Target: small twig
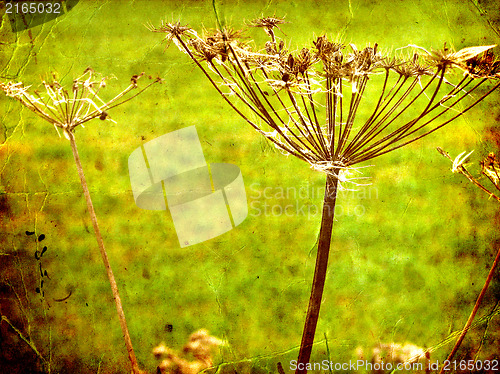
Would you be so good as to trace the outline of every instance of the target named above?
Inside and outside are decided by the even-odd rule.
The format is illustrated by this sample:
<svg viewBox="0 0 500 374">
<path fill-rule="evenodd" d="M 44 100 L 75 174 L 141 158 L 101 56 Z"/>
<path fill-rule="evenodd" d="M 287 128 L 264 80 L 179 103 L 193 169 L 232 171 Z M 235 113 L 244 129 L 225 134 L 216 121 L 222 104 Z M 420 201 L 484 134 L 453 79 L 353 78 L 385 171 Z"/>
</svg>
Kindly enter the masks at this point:
<svg viewBox="0 0 500 374">
<path fill-rule="evenodd" d="M 456 165 L 455 170 L 464 175 L 469 181 L 478 187 L 486 193 L 491 197 L 495 198 L 496 200 L 500 202 L 500 197 L 499 197 L 490 191 L 486 188 L 478 181 L 472 175 L 471 173 L 464 167 L 463 162 L 458 165 Z M 454 161 L 448 153 L 439 147 L 437 147 L 437 151 L 442 155 L 447 158 L 451 161 L 454 162 Z"/>
<path fill-rule="evenodd" d="M 449 361 L 451 361 L 456 353 L 467 333 L 475 317 L 486 292 L 493 277 L 497 266 L 500 260 L 500 247 L 495 259 L 492 265 L 483 287 L 477 299 L 473 309 L 459 337 L 447 359 Z M 442 374 L 444 370 L 444 365 L 438 373 Z"/>
<path fill-rule="evenodd" d="M 6 316 L 2 315 L 0 321 L 5 321 L 14 331 L 19 337 L 22 340 L 31 348 L 40 359 L 43 363 L 44 365 L 48 364 L 46 360 L 37 349 L 36 347 L 30 339 L 24 336 L 24 335 L 19 329 L 15 327 L 12 323 Z"/>
<path fill-rule="evenodd" d="M 328 360 L 330 362 L 331 362 L 331 358 L 330 351 L 328 343 L 327 335 L 326 332 L 324 334 L 326 350 L 327 350 Z M 332 374 L 331 365 L 329 365 L 329 373 Z"/>
<path fill-rule="evenodd" d="M 447 361 L 451 361 L 459 348 L 471 326 L 486 292 L 493 277 L 497 266 L 500 260 L 500 247 L 494 261 L 491 267 L 483 287 L 478 297 L 471 313 L 461 333 L 447 359 Z M 457 157 L 454 161 L 447 152 L 438 147 L 437 151 L 454 163 L 454 169 L 465 176 L 469 181 L 485 192 L 491 197 L 493 197 L 500 202 L 500 198 L 481 185 L 481 183 L 475 179 L 465 167 L 463 163 L 468 155 L 457 162 L 463 153 Z M 443 365 L 440 370 L 439 374 L 443 373 L 445 367 Z"/>
</svg>

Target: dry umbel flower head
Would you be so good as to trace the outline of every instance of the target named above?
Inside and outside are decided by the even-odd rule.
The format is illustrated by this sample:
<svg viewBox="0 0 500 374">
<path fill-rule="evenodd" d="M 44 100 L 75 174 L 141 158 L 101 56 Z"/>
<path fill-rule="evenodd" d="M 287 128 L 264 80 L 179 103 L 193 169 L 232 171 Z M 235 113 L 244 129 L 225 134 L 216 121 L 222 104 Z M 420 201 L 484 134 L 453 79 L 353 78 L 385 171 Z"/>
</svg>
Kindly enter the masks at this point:
<svg viewBox="0 0 500 374">
<path fill-rule="evenodd" d="M 262 49 L 254 49 L 241 30 L 237 32 L 227 28 L 199 34 L 191 28 L 175 23 L 162 23 L 160 27 L 148 26 L 151 31 L 166 34 L 165 40 L 172 40 L 182 52 L 186 53 L 203 72 L 222 97 L 240 116 L 284 153 L 293 155 L 309 163 L 313 169 L 339 176 L 339 171 L 407 145 L 435 131 L 465 113 L 500 85 L 500 64 L 491 51 L 493 45 L 465 48 L 456 52 L 445 46 L 442 50 L 431 51 L 412 45 L 403 48 L 413 50 L 409 55 L 389 56 L 382 54 L 377 44 L 360 49 L 353 44 L 345 45 L 322 36 L 316 38 L 311 45 L 291 52 L 284 41 L 275 36 L 274 30 L 286 22 L 274 16 L 248 22 L 249 26 L 262 28 L 271 38 Z M 484 92 L 479 86 L 491 81 L 494 85 Z M 250 110 L 242 111 L 236 102 L 242 103 Z"/>
<path fill-rule="evenodd" d="M 138 91 L 130 94 L 134 89 L 138 88 L 138 80 L 145 74 L 133 75 L 129 86 L 109 101 L 105 102 L 99 95 L 102 88 L 106 87 L 107 78 L 96 79 L 94 69 L 87 68 L 81 76 L 73 80 L 72 86 L 68 89 L 61 85 L 53 73 L 51 81 L 43 80 L 42 84 L 46 94 L 42 94 L 37 90 L 30 91 L 31 86 L 24 86 L 22 82 L 14 82 L 0 83 L 0 89 L 4 91 L 6 95 L 19 101 L 26 107 L 45 120 L 54 125 L 57 131 L 62 130 L 66 138 L 79 126 L 95 118 L 112 121 L 107 111 L 130 100 L 161 79 L 157 78 Z"/>
</svg>

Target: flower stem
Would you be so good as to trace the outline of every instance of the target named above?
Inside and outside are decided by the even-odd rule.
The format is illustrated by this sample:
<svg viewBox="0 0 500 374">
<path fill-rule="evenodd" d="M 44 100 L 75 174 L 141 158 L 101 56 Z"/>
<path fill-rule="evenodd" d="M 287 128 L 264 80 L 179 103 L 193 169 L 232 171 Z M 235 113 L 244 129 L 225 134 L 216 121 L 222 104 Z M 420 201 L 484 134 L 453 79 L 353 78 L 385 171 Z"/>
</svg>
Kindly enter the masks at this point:
<svg viewBox="0 0 500 374">
<path fill-rule="evenodd" d="M 115 302 L 121 327 L 132 368 L 133 374 L 138 374 L 142 373 L 139 369 L 136 357 L 133 348 L 126 321 L 117 285 L 108 257 L 98 223 L 96 215 L 90 195 L 83 169 L 77 148 L 75 136 L 72 131 L 67 131 L 74 157 L 87 205 L 87 206 L 94 230 L 102 258 L 107 274 Z"/>
<path fill-rule="evenodd" d="M 463 329 L 452 350 L 448 356 L 447 361 L 451 362 L 459 348 L 472 324 L 475 317 L 479 309 L 481 303 L 485 295 L 490 283 L 494 276 L 495 271 L 500 261 L 500 250 L 499 248 L 483 287 L 478 297 L 471 313 Z M 486 188 L 475 178 L 472 175 L 462 163 L 457 169 L 462 174 L 472 183 L 488 194 L 490 197 L 494 197 L 499 202 L 500 198 Z M 453 162 L 452 158 L 450 157 L 448 153 L 439 148 L 438 151 Z M 442 374 L 445 366 L 443 366 L 438 374 Z"/>
<path fill-rule="evenodd" d="M 310 359 L 322 298 L 327 270 L 333 224 L 335 206 L 337 194 L 338 177 L 335 175 L 338 171 L 334 169 L 334 173 L 327 175 L 324 200 L 323 205 L 322 217 L 314 275 L 309 303 L 299 354 L 296 374 L 307 374 L 306 366 Z"/>
<path fill-rule="evenodd" d="M 485 295 L 490 283 L 494 276 L 495 271 L 497 266 L 500 261 L 500 248 L 497 252 L 496 257 L 491 267 L 488 275 L 484 285 L 477 299 L 473 309 L 459 337 L 447 359 L 450 363 L 453 358 L 461 344 L 471 326 L 476 314 Z M 439 373 L 442 374 L 445 366 L 443 366 Z"/>
<path fill-rule="evenodd" d="M 448 361 L 452 360 L 459 348 L 467 333 L 470 328 L 488 288 L 490 283 L 494 276 L 495 271 L 500 260 L 500 248 L 497 252 L 495 259 L 490 269 L 489 273 L 487 277 L 484 285 L 478 297 L 471 313 L 461 333 L 447 359 Z M 443 366 L 439 373 L 442 374 L 445 366 Z"/>
</svg>

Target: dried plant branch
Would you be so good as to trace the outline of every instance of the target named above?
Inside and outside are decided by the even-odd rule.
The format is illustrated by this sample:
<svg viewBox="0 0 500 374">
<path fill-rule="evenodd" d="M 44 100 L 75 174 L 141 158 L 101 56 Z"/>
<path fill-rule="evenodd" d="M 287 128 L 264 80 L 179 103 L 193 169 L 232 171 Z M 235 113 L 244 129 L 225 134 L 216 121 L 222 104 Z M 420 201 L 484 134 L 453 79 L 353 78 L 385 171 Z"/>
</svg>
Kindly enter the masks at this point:
<svg viewBox="0 0 500 374">
<path fill-rule="evenodd" d="M 98 245 L 110 284 L 118 315 L 123 335 L 125 340 L 125 344 L 132 367 L 133 374 L 139 374 L 140 372 L 130 336 L 117 284 L 112 270 L 99 226 L 90 194 L 79 155 L 74 134 L 72 132 L 68 132 L 67 134 L 69 138 L 74 158 L 81 184 L 84 194 L 89 214 L 91 219 Z"/>
<path fill-rule="evenodd" d="M 38 350 L 35 345 L 31 340 L 30 338 L 25 336 L 6 316 L 2 315 L 1 314 L 0 322 L 5 321 L 18 336 L 23 341 L 31 348 L 36 355 L 42 362 L 43 364 L 48 366 L 47 360 L 45 358 Z"/>
<path fill-rule="evenodd" d="M 262 49 L 255 49 L 243 36 L 243 32 L 226 27 L 201 35 L 191 28 L 177 23 L 162 22 L 158 28 L 148 23 L 150 31 L 164 34 L 167 42 L 172 42 L 195 63 L 220 95 L 241 117 L 285 154 L 291 154 L 306 162 L 314 169 L 327 174 L 327 181 L 315 272 L 299 357 L 299 367 L 304 368 L 310 358 L 326 274 L 336 195 L 340 180 L 356 165 L 408 145 L 437 130 L 465 113 L 500 86 L 500 61 L 494 58 L 491 45 L 466 48 L 456 52 L 444 46 L 442 50 L 430 52 L 421 47 L 413 46 L 413 54 L 407 57 L 385 57 L 376 44 L 360 50 L 353 44 L 345 45 L 331 41 L 324 35 L 315 39 L 310 47 L 303 48 L 298 52 L 290 52 L 283 41 L 276 36 L 274 29 L 285 23 L 284 19 L 273 16 L 252 21 L 249 26 L 262 28 L 270 38 Z M 252 119 L 236 106 L 238 101 L 256 116 Z M 367 92 L 375 92 L 378 100 L 368 102 L 363 99 Z M 476 96 L 482 86 L 493 80 L 493 88 Z M 362 107 L 370 114 L 365 120 L 359 113 Z M 296 373 L 307 373 L 306 369 L 298 369 Z"/>
<path fill-rule="evenodd" d="M 468 180 L 479 188 L 486 193 L 491 197 L 500 202 L 500 196 L 495 195 L 494 193 L 490 191 L 485 187 L 475 178 L 473 176 L 466 168 L 464 163 L 469 156 L 470 156 L 471 152 L 465 156 L 462 156 L 466 153 L 464 152 L 459 155 L 453 160 L 449 154 L 440 148 L 438 146 L 437 151 L 453 162 L 452 172 L 456 173 L 456 172 L 460 173 L 465 176 Z"/>
<path fill-rule="evenodd" d="M 471 326 L 478 311 L 483 299 L 494 276 L 495 271 L 500 261 L 500 248 L 499 248 L 486 279 L 469 317 L 447 359 L 450 363 L 459 348 Z M 500 197 L 491 192 L 478 181 L 466 168 L 464 163 L 471 154 L 471 152 L 464 156 L 465 152 L 462 153 L 453 160 L 449 154 L 439 147 L 437 149 L 439 153 L 453 162 L 452 172 L 457 172 L 463 175 L 472 183 L 488 194 L 489 196 L 494 198 L 500 203 Z M 497 189 L 499 188 L 499 183 L 498 172 L 499 164 L 494 153 L 490 153 L 486 159 L 481 161 L 482 173 L 487 176 Z M 439 373 L 443 374 L 445 366 L 442 366 Z"/>
<path fill-rule="evenodd" d="M 102 120 L 111 120 L 107 111 L 132 99 L 149 87 L 153 84 L 162 81 L 157 78 L 135 93 L 130 93 L 138 87 L 138 81 L 144 73 L 132 76 L 130 85 L 112 99 L 106 102 L 98 96 L 99 91 L 106 86 L 106 79 L 94 80 L 94 71 L 88 67 L 81 77 L 74 80 L 70 91 L 64 87 L 54 78 L 51 82 L 42 81 L 46 92 L 45 98 L 37 91 L 30 93 L 29 88 L 18 82 L 0 83 L 0 89 L 8 96 L 17 100 L 40 117 L 53 125 L 57 130 L 61 129 L 65 137 L 69 140 L 95 234 L 98 245 L 112 291 L 130 363 L 134 374 L 141 374 L 136 358 L 128 329 L 117 285 L 108 257 L 98 223 L 97 218 L 91 198 L 76 144 L 75 129 L 79 126 L 95 118 Z"/>
<path fill-rule="evenodd" d="M 454 357 L 464 339 L 472 324 L 481 304 L 491 282 L 494 276 L 495 271 L 500 261 L 500 249 L 499 249 L 493 262 L 484 284 L 480 293 L 477 299 L 469 317 L 461 333 L 447 359 L 450 363 Z M 443 374 L 445 366 L 442 366 L 440 370 L 440 374 Z"/>
</svg>

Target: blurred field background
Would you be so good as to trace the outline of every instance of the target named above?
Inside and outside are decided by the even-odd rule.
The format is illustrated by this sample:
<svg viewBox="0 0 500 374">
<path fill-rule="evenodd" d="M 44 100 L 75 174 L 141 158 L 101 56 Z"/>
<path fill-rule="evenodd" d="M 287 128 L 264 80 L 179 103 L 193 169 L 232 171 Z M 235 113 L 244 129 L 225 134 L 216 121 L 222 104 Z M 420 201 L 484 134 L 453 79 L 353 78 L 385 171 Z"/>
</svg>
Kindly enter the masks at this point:
<svg viewBox="0 0 500 374">
<path fill-rule="evenodd" d="M 284 157 L 230 110 L 191 62 L 173 44 L 167 50 L 159 34 L 150 33 L 143 24 L 178 20 L 200 31 L 217 25 L 212 1 L 81 1 L 69 13 L 43 25 L 14 34 L 4 14 L 0 30 L 0 78 L 35 86 L 53 72 L 67 85 L 89 66 L 106 76 L 116 76 L 101 94 L 108 99 L 127 86 L 132 75 L 143 71 L 166 80 L 109 114 L 117 123 L 93 121 L 76 131 L 80 154 L 121 295 L 134 346 L 142 368 L 154 373 L 157 363 L 151 352 L 161 341 L 178 350 L 192 331 L 203 327 L 229 343 L 216 357 L 216 363 L 238 362 L 231 371 L 263 373 L 274 372 L 279 360 L 286 367 L 297 356 L 313 272 L 324 176 L 297 159 Z M 315 361 L 349 362 L 358 346 L 368 348 L 379 342 L 411 342 L 423 347 L 434 347 L 465 323 L 500 243 L 498 206 L 463 178 L 450 172 L 451 164 L 434 150 L 439 145 L 453 156 L 475 149 L 471 158 L 476 171 L 480 159 L 500 146 L 498 94 L 494 94 L 466 115 L 423 141 L 375 160 L 373 166 L 362 170 L 371 184 L 354 192 L 344 191 L 339 199 L 329 271 L 313 355 Z M 41 354 L 55 373 L 127 373 L 129 367 L 112 296 L 95 240 L 68 141 L 58 136 L 54 128 L 2 94 L 0 98 L 0 284 L 0 309 Z M 388 52 L 412 44 L 435 50 L 446 44 L 457 50 L 468 46 L 498 44 L 500 13 L 494 1 L 348 1 L 215 1 L 220 18 L 237 29 L 261 15 L 285 15 L 288 23 L 281 27 L 294 50 L 311 45 L 314 38 L 323 34 L 363 47 L 375 43 Z M 187 248 L 180 248 L 169 213 L 141 210 L 134 203 L 128 175 L 127 157 L 141 144 L 169 132 L 195 124 L 208 162 L 228 162 L 240 166 L 247 191 L 250 215 L 239 227 L 215 239 Z M 41 367 L 31 348 L 3 321 L 0 327 L 1 365 L 14 372 L 33 372 Z M 500 325 L 497 317 L 469 333 L 457 358 L 499 358 Z M 480 315 L 490 312 L 500 298 L 497 276 Z M 40 281 L 39 266 L 50 275 L 43 285 L 44 297 L 34 292 Z M 451 348 L 451 343 L 435 349 L 432 359 L 444 359 Z M 247 35 L 263 46 L 267 36 L 254 28 Z M 33 255 L 44 246 L 48 248 L 40 262 Z M 290 203 L 295 214 L 282 214 Z M 46 235 L 43 243 L 33 241 L 40 234 Z M 26 236 L 26 231 L 36 231 L 36 236 Z M 329 352 L 322 341 L 327 336 Z M 71 293 L 64 302 L 55 302 Z"/>
</svg>

